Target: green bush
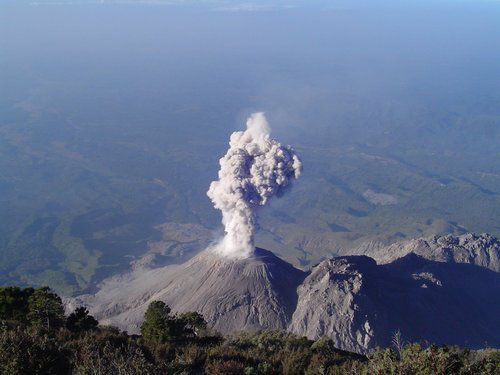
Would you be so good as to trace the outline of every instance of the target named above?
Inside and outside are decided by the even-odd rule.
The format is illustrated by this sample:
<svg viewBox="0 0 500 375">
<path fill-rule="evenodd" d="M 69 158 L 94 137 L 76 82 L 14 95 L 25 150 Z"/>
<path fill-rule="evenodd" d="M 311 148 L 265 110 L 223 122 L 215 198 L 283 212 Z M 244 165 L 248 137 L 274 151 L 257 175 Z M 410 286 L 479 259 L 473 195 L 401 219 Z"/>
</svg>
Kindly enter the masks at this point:
<svg viewBox="0 0 500 375">
<path fill-rule="evenodd" d="M 37 328 L 27 328 L 17 327 L 13 329 L 0 329 L 0 374 L 4 375 L 39 374 L 43 375 L 58 374 L 70 373 L 69 357 L 69 353 L 63 349 L 61 344 L 54 338 Z"/>
<path fill-rule="evenodd" d="M 225 337 L 208 329 L 204 318 L 197 313 L 172 314 L 169 307 L 159 300 L 151 303 L 146 313 L 141 335 L 130 335 L 113 327 L 99 326 L 85 308 L 78 308 L 65 320 L 60 298 L 47 288 L 31 289 L 7 287 L 0 289 L 0 375 L 43 374 L 128 374 L 234 374 L 257 375 L 301 374 L 312 375 L 341 375 L 345 374 L 368 375 L 500 375 L 500 351 L 495 349 L 472 351 L 454 346 L 434 346 L 424 347 L 418 343 L 406 343 L 396 334 L 393 347 L 377 349 L 367 357 L 335 348 L 333 341 L 327 337 L 314 341 L 289 333 L 278 331 L 238 332 Z"/>
<path fill-rule="evenodd" d="M 399 360 L 396 353 L 391 349 L 379 349 L 370 356 L 367 369 L 368 373 L 379 374 L 416 375 L 494 375 L 500 373 L 500 351 L 492 349 L 476 352 L 454 346 L 445 345 L 441 347 L 434 345 L 424 349 L 417 343 L 408 343 L 402 348 Z"/>
<path fill-rule="evenodd" d="M 66 321 L 66 328 L 73 332 L 81 332 L 90 330 L 95 329 L 98 325 L 98 321 L 93 317 L 89 314 L 88 310 L 84 307 L 77 307 L 74 312 L 69 315 Z"/>
</svg>

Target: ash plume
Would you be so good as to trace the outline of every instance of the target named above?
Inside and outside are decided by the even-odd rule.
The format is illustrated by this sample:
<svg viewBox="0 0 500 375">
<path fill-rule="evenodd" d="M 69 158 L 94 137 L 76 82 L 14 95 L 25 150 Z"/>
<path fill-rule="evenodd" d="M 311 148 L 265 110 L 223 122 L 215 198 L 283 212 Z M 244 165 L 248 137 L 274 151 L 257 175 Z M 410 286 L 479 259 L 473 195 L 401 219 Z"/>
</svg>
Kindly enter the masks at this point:
<svg viewBox="0 0 500 375">
<path fill-rule="evenodd" d="M 263 112 L 251 114 L 247 121 L 247 130 L 235 132 L 230 137 L 229 148 L 225 156 L 220 159 L 219 179 L 212 182 L 207 194 L 216 208 L 222 210 L 222 222 L 225 228 L 225 236 L 214 248 L 224 256 L 243 258 L 250 256 L 254 249 L 254 235 L 256 227 L 256 210 L 267 203 L 268 199 L 275 195 L 280 195 L 289 187 L 292 180 L 299 177 L 301 170 L 301 161 L 290 147 L 285 147 L 270 137 L 270 128 Z"/>
</svg>

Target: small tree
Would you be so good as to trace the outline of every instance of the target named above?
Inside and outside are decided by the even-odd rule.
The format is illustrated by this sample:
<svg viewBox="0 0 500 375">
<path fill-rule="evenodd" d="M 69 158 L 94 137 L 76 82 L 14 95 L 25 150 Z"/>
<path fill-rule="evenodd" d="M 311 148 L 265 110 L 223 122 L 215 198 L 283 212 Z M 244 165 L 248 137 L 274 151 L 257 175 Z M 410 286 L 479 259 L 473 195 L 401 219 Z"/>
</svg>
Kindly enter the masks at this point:
<svg viewBox="0 0 500 375">
<path fill-rule="evenodd" d="M 178 315 L 177 319 L 180 323 L 181 328 L 182 332 L 181 331 L 182 335 L 189 336 L 198 336 L 201 331 L 207 329 L 207 324 L 202 315 L 196 312 L 187 312 Z"/>
<path fill-rule="evenodd" d="M 149 305 L 145 314 L 144 321 L 141 326 L 141 333 L 146 340 L 156 342 L 167 342 L 171 335 L 171 318 L 170 314 L 171 308 L 161 301 L 152 301 Z"/>
<path fill-rule="evenodd" d="M 26 323 L 26 317 L 28 310 L 28 299 L 34 292 L 34 288 L 28 288 L 22 289 L 16 286 L 9 286 L 5 287 L 0 287 L 0 320 L 17 322 L 20 323 Z"/>
<path fill-rule="evenodd" d="M 171 308 L 161 301 L 154 301 L 150 303 L 145 314 L 144 321 L 141 327 L 141 333 L 146 340 L 157 343 L 164 343 L 168 341 L 175 341 L 191 339 L 199 335 L 202 330 L 206 329 L 207 324 L 202 315 L 196 312 L 187 312 L 177 315 L 171 314 Z"/>
<path fill-rule="evenodd" d="M 66 321 L 66 328 L 73 332 L 78 332 L 87 331 L 96 328 L 98 324 L 98 322 L 93 316 L 89 315 L 89 311 L 84 307 L 77 307 L 74 312 L 69 315 Z"/>
<path fill-rule="evenodd" d="M 61 298 L 56 294 L 51 292 L 50 287 L 42 287 L 35 290 L 32 295 L 28 298 L 28 312 L 27 316 L 30 324 L 34 325 L 42 326 L 48 329 L 60 327 L 64 324 L 65 317 L 64 316 L 64 310 Z"/>
</svg>

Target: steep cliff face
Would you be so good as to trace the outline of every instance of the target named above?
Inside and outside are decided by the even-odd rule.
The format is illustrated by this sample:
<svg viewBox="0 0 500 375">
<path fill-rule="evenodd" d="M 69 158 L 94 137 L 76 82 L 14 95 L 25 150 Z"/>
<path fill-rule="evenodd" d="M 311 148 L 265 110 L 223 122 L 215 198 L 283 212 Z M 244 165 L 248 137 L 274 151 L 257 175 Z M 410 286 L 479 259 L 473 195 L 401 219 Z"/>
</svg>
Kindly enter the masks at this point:
<svg viewBox="0 0 500 375">
<path fill-rule="evenodd" d="M 496 272 L 500 272 L 500 241 L 496 238 L 488 234 L 479 234 L 470 233 L 457 236 L 448 235 L 444 236 L 435 236 L 404 241 L 387 246 L 382 245 L 375 243 L 368 242 L 355 249 L 349 251 L 350 254 L 357 255 L 366 255 L 372 257 L 380 264 L 384 264 L 389 263 L 410 253 L 416 254 L 426 259 L 441 262 L 449 262 L 473 264 L 490 269 Z"/>
<path fill-rule="evenodd" d="M 147 306 L 154 300 L 165 301 L 175 312 L 196 311 L 203 314 L 210 326 L 224 333 L 239 330 L 274 329 L 286 330 L 315 339 L 324 336 L 330 336 L 338 348 L 358 352 L 366 352 L 375 347 L 390 345 L 392 334 L 398 329 L 407 340 L 461 345 L 477 348 L 487 345 L 500 346 L 500 273 L 495 271 L 499 253 L 498 240 L 490 236 L 467 235 L 458 237 L 445 236 L 411 241 L 405 245 L 394 245 L 377 253 L 379 263 L 367 256 L 347 256 L 324 260 L 308 272 L 300 271 L 264 249 L 257 249 L 254 256 L 242 260 L 228 259 L 208 250 L 202 252 L 184 264 L 152 269 L 136 269 L 131 273 L 106 280 L 95 295 L 82 296 L 71 301 L 72 306 L 83 304 L 104 324 L 111 324 L 133 333 L 138 333 Z"/>
</svg>

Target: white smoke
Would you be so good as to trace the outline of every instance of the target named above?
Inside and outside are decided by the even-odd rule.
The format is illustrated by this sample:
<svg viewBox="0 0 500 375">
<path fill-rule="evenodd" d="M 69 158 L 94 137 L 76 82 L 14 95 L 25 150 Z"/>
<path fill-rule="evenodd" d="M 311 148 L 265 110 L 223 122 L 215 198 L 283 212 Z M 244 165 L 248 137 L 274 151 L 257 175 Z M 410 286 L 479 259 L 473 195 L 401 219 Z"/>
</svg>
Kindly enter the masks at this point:
<svg viewBox="0 0 500 375">
<path fill-rule="evenodd" d="M 254 234 L 256 227 L 256 208 L 265 205 L 270 197 L 283 193 L 293 179 L 299 177 L 301 170 L 301 162 L 290 147 L 284 147 L 278 142 L 270 137 L 270 131 L 268 123 L 263 112 L 251 114 L 247 122 L 247 130 L 235 132 L 230 137 L 229 148 L 225 156 L 220 159 L 219 180 L 212 182 L 207 193 L 216 208 L 222 211 L 222 221 L 225 228 L 225 237 L 214 247 L 222 254 L 230 257 L 243 258 L 250 256 L 254 249 Z"/>
</svg>

